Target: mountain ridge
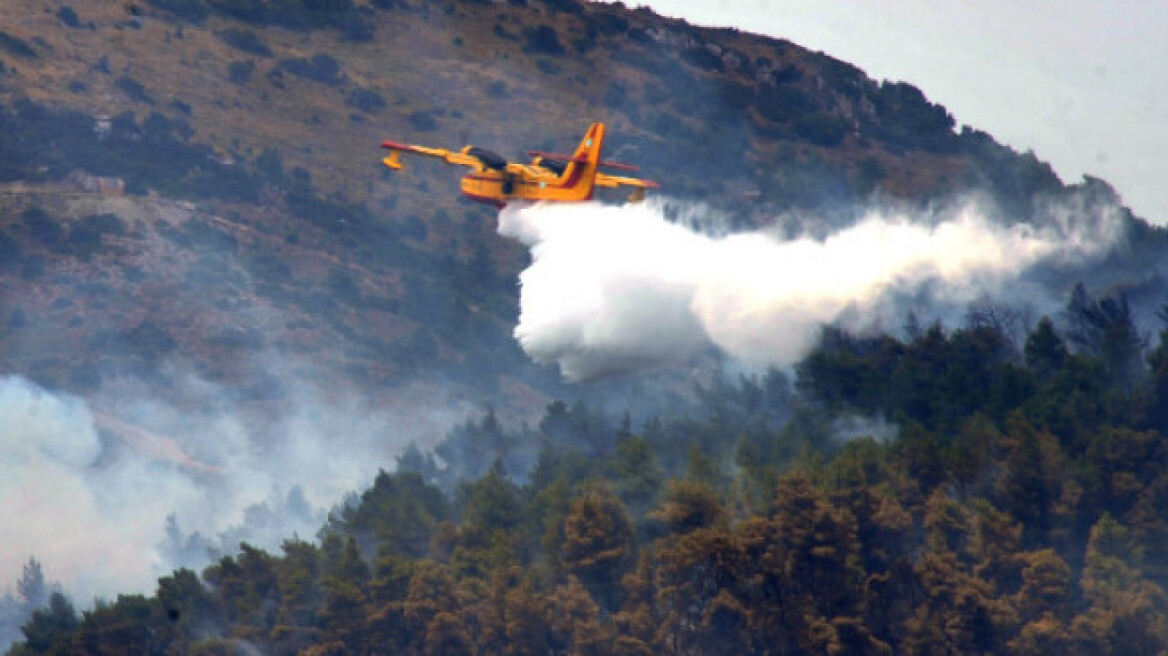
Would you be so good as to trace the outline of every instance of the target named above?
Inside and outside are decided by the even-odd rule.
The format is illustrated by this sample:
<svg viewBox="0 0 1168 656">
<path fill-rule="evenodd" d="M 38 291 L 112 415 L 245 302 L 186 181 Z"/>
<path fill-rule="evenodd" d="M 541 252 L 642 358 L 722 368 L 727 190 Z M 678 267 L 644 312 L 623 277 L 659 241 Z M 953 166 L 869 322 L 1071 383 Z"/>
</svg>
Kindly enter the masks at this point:
<svg viewBox="0 0 1168 656">
<path fill-rule="evenodd" d="M 502 387 L 556 388 L 554 377 L 529 365 L 508 334 L 514 319 L 514 278 L 525 258 L 517 246 L 493 236 L 491 212 L 457 200 L 455 174 L 429 162 L 413 162 L 404 176 L 380 170 L 376 145 L 382 137 L 455 147 L 471 141 L 515 156 L 528 148 L 563 151 L 594 118 L 611 123 L 610 152 L 664 183 L 664 194 L 714 205 L 743 227 L 768 223 L 785 213 L 814 218 L 808 225 L 839 225 L 873 197 L 923 206 L 975 190 L 986 192 L 1009 221 L 1025 220 L 1042 197 L 1066 197 L 1099 181 L 1068 187 L 1034 154 L 1018 155 L 983 133 L 963 126 L 908 83 L 874 82 L 853 66 L 782 40 L 725 29 L 706 29 L 623 5 L 573 2 L 294 2 L 167 0 L 121 5 L 89 1 L 50 4 L 20 0 L 0 22 L 5 149 L 11 156 L 0 178 L 8 184 L 64 184 L 79 171 L 118 179 L 125 189 L 121 212 L 142 218 L 152 206 L 183 221 L 134 221 L 134 227 L 84 220 L 112 212 L 77 213 L 44 195 L 9 196 L 5 227 L 20 275 L 5 274 L 12 299 L 27 285 L 53 286 L 32 273 L 62 256 L 104 263 L 114 298 L 134 284 L 120 277 L 117 250 L 137 239 L 154 244 L 160 264 L 169 239 L 175 268 L 148 271 L 146 278 L 175 280 L 170 292 L 217 299 L 201 332 L 194 317 L 174 324 L 164 311 L 144 319 L 127 305 L 109 315 L 116 337 L 76 333 L 69 340 L 96 345 L 138 343 L 127 336 L 136 329 L 157 337 L 151 351 L 97 362 L 92 349 L 71 352 L 58 341 L 30 349 L 5 348 L 7 366 L 51 385 L 81 391 L 98 386 L 104 367 L 148 368 L 166 357 L 187 356 L 214 370 L 238 366 L 240 355 L 265 346 L 312 354 L 358 389 L 436 370 L 463 382 L 509 379 Z M 25 319 L 70 324 L 81 315 L 50 304 L 66 295 L 59 289 L 35 294 L 19 308 Z M 29 211 L 61 223 L 57 243 L 46 243 Z M 256 303 L 287 320 L 257 321 L 229 308 Z M 252 376 L 226 376 L 245 386 L 271 383 L 254 371 Z M 52 364 L 64 352 L 74 361 Z"/>
</svg>

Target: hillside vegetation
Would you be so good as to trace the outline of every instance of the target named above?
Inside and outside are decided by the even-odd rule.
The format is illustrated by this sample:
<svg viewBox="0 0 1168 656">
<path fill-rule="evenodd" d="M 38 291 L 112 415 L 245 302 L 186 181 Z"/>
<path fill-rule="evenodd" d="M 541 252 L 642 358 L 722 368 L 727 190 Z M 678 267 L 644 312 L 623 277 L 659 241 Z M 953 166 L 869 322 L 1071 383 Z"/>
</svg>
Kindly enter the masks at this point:
<svg viewBox="0 0 1168 656">
<path fill-rule="evenodd" d="M 439 470 L 432 457 L 412 449 L 321 529 L 319 545 L 291 538 L 276 556 L 246 545 L 198 574 L 184 569 L 162 579 L 154 596 L 124 595 L 77 616 L 61 594 L 23 628 L 27 641 L 12 653 L 88 653 L 463 654 L 1156 654 L 1168 643 L 1168 561 L 1164 550 L 1168 452 L 1168 326 L 1143 367 L 1136 337 L 1118 299 L 1079 296 L 1063 317 L 1078 329 L 1064 337 L 1044 318 L 1018 348 L 991 324 L 975 321 L 951 333 L 936 325 L 904 339 L 826 332 L 819 348 L 799 365 L 795 390 L 780 372 L 701 388 L 695 405 L 635 426 L 582 404 L 551 404 L 536 429 L 507 430 L 491 413 L 451 433 L 435 451 L 450 467 Z M 857 426 L 842 440 L 841 423 L 856 415 L 892 417 L 902 428 L 896 441 L 876 440 Z"/>
<path fill-rule="evenodd" d="M 305 387 L 392 407 L 404 385 L 424 380 L 486 409 L 432 444 L 407 450 L 364 491 L 336 507 L 316 536 L 289 536 L 278 554 L 245 544 L 201 571 L 182 569 L 160 579 L 155 593 L 87 602 L 50 589 L 33 559 L 16 591 L 31 614 L 12 653 L 281 654 L 1161 654 L 1168 643 L 1168 313 L 1161 267 L 1168 234 L 1121 209 L 1125 239 L 1103 260 L 1052 265 L 1034 276 L 1068 301 L 1059 316 L 1030 318 L 985 298 L 960 325 L 926 324 L 909 315 L 897 335 L 824 327 L 818 346 L 789 371 L 730 378 L 707 369 L 676 375 L 575 385 L 528 361 L 513 338 L 524 249 L 496 234 L 494 212 L 459 199 L 456 172 L 421 160 L 392 175 L 378 163 L 382 138 L 455 148 L 474 143 L 516 159 L 529 149 L 567 151 L 592 120 L 610 124 L 608 156 L 640 166 L 670 197 L 712 208 L 736 228 L 765 226 L 823 234 L 854 221 L 871 205 L 924 208 L 978 196 L 996 222 L 1027 223 L 1052 205 L 1122 206 L 1122 199 L 1101 179 L 1066 185 L 1034 153 L 1019 154 L 953 117 L 909 83 L 873 80 L 849 64 L 780 39 L 693 26 L 623 5 L 571 0 L 53 0 L 6 0 L 0 19 L 0 369 L 100 404 L 136 384 L 177 409 L 198 407 L 197 380 L 264 418 L 290 411 Z M 174 528 L 164 549 L 190 553 L 206 545 Z M 649 411 L 634 402 L 646 386 L 659 395 Z"/>
</svg>

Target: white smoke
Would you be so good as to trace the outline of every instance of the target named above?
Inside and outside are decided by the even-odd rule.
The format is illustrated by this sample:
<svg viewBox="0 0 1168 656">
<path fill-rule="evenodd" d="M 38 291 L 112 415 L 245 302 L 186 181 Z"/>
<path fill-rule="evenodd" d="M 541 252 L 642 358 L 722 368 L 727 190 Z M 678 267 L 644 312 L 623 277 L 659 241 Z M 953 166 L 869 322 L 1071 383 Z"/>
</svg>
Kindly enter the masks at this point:
<svg viewBox="0 0 1168 656">
<path fill-rule="evenodd" d="M 566 379 L 581 380 L 680 361 L 711 345 L 746 363 L 790 365 L 811 347 L 822 325 L 844 320 L 861 321 L 897 295 L 913 295 L 927 288 L 931 297 L 947 302 L 968 302 L 1001 289 L 1037 263 L 1102 253 L 1115 242 L 1118 223 L 1110 210 L 1087 217 L 1054 212 L 1043 228 L 1024 225 L 1006 227 L 990 223 L 972 202 L 943 215 L 916 219 L 873 211 L 855 225 L 821 238 L 786 239 L 766 232 L 712 235 L 667 219 L 663 202 L 631 205 L 555 204 L 508 207 L 499 216 L 499 234 L 519 240 L 530 248 L 533 262 L 521 275 L 521 315 L 514 334 L 528 354 L 539 363 L 557 363 Z"/>
<path fill-rule="evenodd" d="M 228 401 L 228 392 L 194 380 L 207 404 L 182 408 L 145 397 L 129 400 L 126 389 L 116 392 L 117 408 L 100 405 L 100 413 L 79 397 L 47 391 L 17 376 L 0 376 L 0 591 L 11 588 L 31 556 L 42 563 L 46 577 L 57 582 L 84 608 L 97 597 L 108 599 L 119 593 L 151 593 L 158 577 L 181 565 L 200 569 L 208 560 L 207 546 L 233 552 L 240 540 L 272 551 L 292 535 L 311 540 L 322 525 L 326 509 L 340 503 L 345 495 L 369 485 L 379 468 L 391 469 L 396 455 L 411 441 L 431 445 L 467 414 L 465 408 L 442 396 L 440 389 L 403 389 L 401 408 L 390 408 L 302 389 L 272 417 L 260 420 Z"/>
</svg>

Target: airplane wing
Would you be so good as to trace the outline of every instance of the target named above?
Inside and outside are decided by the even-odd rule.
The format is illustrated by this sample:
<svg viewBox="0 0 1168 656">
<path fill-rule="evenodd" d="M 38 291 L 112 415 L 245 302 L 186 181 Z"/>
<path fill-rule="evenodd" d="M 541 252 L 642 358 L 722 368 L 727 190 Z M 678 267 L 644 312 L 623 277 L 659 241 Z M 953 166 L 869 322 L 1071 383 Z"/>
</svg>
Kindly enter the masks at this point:
<svg viewBox="0 0 1168 656">
<path fill-rule="evenodd" d="M 484 162 L 477 157 L 462 152 L 443 149 L 430 148 L 390 141 L 384 141 L 381 146 L 390 150 L 390 154 L 382 160 L 383 164 L 392 170 L 399 170 L 403 168 L 400 158 L 401 152 L 406 152 L 441 159 L 450 164 L 459 165 L 478 169 L 484 167 Z"/>
<path fill-rule="evenodd" d="M 535 150 L 531 150 L 527 153 L 529 157 L 538 157 L 545 161 L 568 162 L 574 161 L 572 156 L 559 153 L 553 153 Z M 628 171 L 637 171 L 640 169 L 633 165 L 607 160 L 601 160 L 598 164 L 600 167 Z"/>
</svg>

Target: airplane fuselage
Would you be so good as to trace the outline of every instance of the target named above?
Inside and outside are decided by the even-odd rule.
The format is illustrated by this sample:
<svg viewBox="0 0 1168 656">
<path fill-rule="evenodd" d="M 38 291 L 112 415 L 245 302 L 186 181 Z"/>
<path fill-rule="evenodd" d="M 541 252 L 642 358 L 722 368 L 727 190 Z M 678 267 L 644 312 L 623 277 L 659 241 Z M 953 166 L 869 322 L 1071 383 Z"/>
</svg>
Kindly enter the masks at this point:
<svg viewBox="0 0 1168 656">
<path fill-rule="evenodd" d="M 586 167 L 576 167 L 562 180 L 552 172 L 540 167 L 510 163 L 505 170 L 487 169 L 472 172 L 463 177 L 461 183 L 461 191 L 468 199 L 501 208 L 511 201 L 582 201 L 592 199 L 592 184 L 580 184 Z"/>
</svg>

